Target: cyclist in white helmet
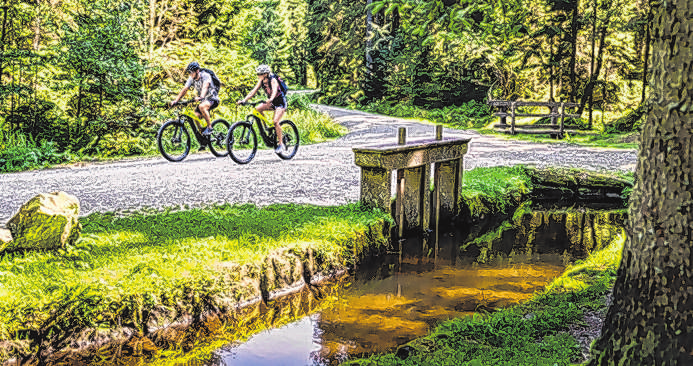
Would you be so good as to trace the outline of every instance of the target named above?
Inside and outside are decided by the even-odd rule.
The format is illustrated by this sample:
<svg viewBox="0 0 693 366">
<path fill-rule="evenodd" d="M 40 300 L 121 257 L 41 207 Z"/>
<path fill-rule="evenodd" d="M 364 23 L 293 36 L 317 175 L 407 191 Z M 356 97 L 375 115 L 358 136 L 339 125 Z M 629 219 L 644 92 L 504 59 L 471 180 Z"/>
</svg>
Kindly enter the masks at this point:
<svg viewBox="0 0 693 366">
<path fill-rule="evenodd" d="M 277 76 L 271 72 L 271 68 L 267 65 L 259 65 L 256 69 L 258 80 L 257 84 L 243 100 L 239 100 L 237 104 L 245 103 L 256 94 L 262 86 L 268 98 L 263 104 L 259 105 L 256 109 L 261 113 L 268 110 L 274 110 L 273 120 L 278 142 L 274 152 L 279 153 L 285 150 L 282 140 L 282 132 L 279 124 L 287 108 L 287 102 L 286 97 L 279 86 Z"/>
</svg>

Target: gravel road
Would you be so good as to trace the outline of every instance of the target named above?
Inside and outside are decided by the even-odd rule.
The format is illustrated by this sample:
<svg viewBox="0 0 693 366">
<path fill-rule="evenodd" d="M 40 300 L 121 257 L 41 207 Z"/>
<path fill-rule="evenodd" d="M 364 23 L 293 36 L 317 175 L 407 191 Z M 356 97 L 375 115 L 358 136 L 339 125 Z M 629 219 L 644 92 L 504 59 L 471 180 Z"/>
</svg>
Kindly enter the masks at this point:
<svg viewBox="0 0 693 366">
<path fill-rule="evenodd" d="M 352 148 L 396 141 L 398 127 L 407 127 L 407 141 L 434 136 L 434 126 L 411 120 L 406 120 L 327 106 L 314 106 L 350 129 L 348 134 L 331 142 L 300 147 L 296 157 L 289 161 L 282 161 L 269 150 L 261 150 L 249 165 L 238 165 L 228 158 L 215 158 L 208 151 L 191 154 L 181 163 L 170 163 L 162 157 L 131 159 L 105 163 L 82 163 L 61 167 L 34 171 L 0 174 L 0 225 L 4 225 L 23 203 L 39 193 L 65 191 L 80 199 L 82 216 L 93 212 L 114 211 L 125 212 L 136 209 L 169 207 L 186 205 L 192 207 L 217 203 L 254 203 L 260 205 L 275 203 L 308 203 L 320 205 L 334 205 L 357 201 L 359 197 L 359 168 L 353 164 Z M 550 166 L 580 167 L 595 170 L 634 170 L 637 158 L 635 150 L 588 148 L 563 143 L 541 144 L 511 140 L 481 135 L 473 131 L 446 130 L 444 136 L 471 137 L 469 151 L 465 158 L 465 169 L 503 165 L 530 164 L 541 167 Z"/>
</svg>

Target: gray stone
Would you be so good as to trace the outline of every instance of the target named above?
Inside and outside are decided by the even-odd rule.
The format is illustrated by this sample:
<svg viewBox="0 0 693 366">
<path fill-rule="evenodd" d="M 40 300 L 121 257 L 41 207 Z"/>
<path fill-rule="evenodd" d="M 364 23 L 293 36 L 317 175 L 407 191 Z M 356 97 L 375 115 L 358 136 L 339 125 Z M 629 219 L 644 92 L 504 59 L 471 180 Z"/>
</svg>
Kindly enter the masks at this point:
<svg viewBox="0 0 693 366">
<path fill-rule="evenodd" d="M 4 251 L 32 249 L 53 249 L 64 248 L 66 244 L 75 242 L 78 238 L 81 231 L 81 225 L 78 220 L 79 208 L 79 202 L 77 198 L 64 192 L 56 192 L 45 194 L 40 194 L 31 199 L 22 206 L 17 214 L 10 219 L 7 225 L 12 235 L 13 241 L 5 247 Z"/>
</svg>

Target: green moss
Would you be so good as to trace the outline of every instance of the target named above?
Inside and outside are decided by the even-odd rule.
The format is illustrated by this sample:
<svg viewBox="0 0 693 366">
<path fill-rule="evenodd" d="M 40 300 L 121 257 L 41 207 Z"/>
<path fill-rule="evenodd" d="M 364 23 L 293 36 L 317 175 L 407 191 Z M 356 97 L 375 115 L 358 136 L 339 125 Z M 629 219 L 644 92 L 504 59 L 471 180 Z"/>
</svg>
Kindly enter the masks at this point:
<svg viewBox="0 0 693 366">
<path fill-rule="evenodd" d="M 532 189 L 532 183 L 526 167 L 522 166 L 507 167 L 478 168 L 465 172 L 461 194 L 461 206 L 467 209 L 471 218 L 474 222 L 484 216 L 500 213 L 506 213 L 518 206 L 523 199 Z"/>
</svg>

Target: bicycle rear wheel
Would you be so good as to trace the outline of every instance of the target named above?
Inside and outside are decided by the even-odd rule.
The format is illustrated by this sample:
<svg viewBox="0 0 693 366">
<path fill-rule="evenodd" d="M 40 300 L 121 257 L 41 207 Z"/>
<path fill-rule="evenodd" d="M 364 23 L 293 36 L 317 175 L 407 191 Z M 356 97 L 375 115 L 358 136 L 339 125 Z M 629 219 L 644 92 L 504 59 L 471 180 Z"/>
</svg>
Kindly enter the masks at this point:
<svg viewBox="0 0 693 366">
<path fill-rule="evenodd" d="M 209 137 L 209 142 L 210 152 L 217 157 L 223 157 L 228 154 L 228 150 L 226 144 L 229 127 L 229 123 L 223 119 L 218 119 L 213 121 L 211 125 L 213 130 L 212 134 Z"/>
<path fill-rule="evenodd" d="M 282 159 L 287 160 L 292 159 L 296 154 L 299 147 L 300 142 L 299 133 L 297 128 L 293 122 L 289 120 L 284 120 L 280 122 L 280 127 L 282 131 L 282 141 L 286 149 L 277 155 Z"/>
<path fill-rule="evenodd" d="M 159 130 L 157 134 L 157 142 L 158 148 L 163 157 L 172 162 L 178 162 L 183 160 L 188 155 L 191 144 L 190 136 L 182 121 L 178 120 L 171 120 L 164 123 Z"/>
<path fill-rule="evenodd" d="M 247 164 L 253 159 L 257 151 L 258 144 L 256 134 L 251 124 L 245 121 L 241 121 L 233 124 L 229 130 L 226 139 L 226 144 L 229 156 L 233 161 L 239 164 Z"/>
</svg>

